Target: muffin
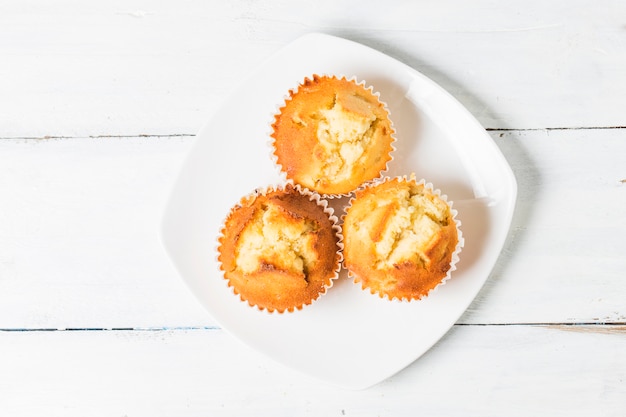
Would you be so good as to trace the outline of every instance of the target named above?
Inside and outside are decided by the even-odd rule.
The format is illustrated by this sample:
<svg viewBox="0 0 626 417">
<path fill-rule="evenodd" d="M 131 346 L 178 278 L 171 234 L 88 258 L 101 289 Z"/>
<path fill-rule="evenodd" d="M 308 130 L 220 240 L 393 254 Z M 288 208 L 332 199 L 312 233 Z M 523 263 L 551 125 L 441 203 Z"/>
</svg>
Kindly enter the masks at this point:
<svg viewBox="0 0 626 417">
<path fill-rule="evenodd" d="M 372 293 L 389 299 L 410 300 L 422 298 L 446 279 L 458 257 L 462 239 L 451 207 L 444 199 L 411 176 L 411 178 L 401 177 L 373 183 L 357 191 L 346 211 L 343 225 L 344 265 L 354 280 Z"/>
<path fill-rule="evenodd" d="M 225 278 L 236 294 L 250 305 L 273 312 L 293 311 L 307 305 L 324 293 L 338 275 L 341 259 L 340 251 L 341 247 L 339 229 L 336 218 L 318 196 L 290 183 L 283 187 L 273 188 L 244 197 L 230 212 L 225 222 L 219 238 L 218 259 Z"/>
<path fill-rule="evenodd" d="M 387 109 L 372 90 L 345 78 L 314 75 L 312 79 L 307 78 L 296 90 L 291 90 L 289 96 L 275 117 L 271 134 L 276 162 L 287 177 L 296 183 L 327 196 L 336 196 L 350 193 L 364 182 L 377 178 L 386 169 L 391 157 L 394 130 Z"/>
</svg>

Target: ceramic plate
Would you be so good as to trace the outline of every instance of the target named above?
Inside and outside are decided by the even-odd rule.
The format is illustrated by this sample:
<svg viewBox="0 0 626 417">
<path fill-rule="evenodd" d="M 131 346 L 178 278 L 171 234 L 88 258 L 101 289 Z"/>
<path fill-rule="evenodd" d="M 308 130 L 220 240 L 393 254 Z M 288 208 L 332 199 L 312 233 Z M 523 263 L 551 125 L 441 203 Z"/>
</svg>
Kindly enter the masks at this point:
<svg viewBox="0 0 626 417">
<path fill-rule="evenodd" d="M 468 307 L 491 272 L 507 235 L 516 198 L 516 183 L 510 167 L 488 134 L 463 106 L 444 90 L 419 72 L 386 55 L 354 42 L 322 34 L 310 34 L 298 39 L 284 48 L 258 68 L 234 90 L 201 131 L 174 187 L 164 215 L 162 237 L 165 248 L 185 282 L 222 328 L 252 347 L 281 363 L 318 379 L 349 388 L 364 388 L 380 382 L 412 363 L 444 335 Z M 396 131 L 396 150 L 387 174 L 393 176 L 414 173 L 430 182 L 452 201 L 462 223 L 465 246 L 451 279 L 425 299 L 409 303 L 391 302 L 372 295 L 351 282 L 344 273 L 326 295 L 302 310 L 291 314 L 269 314 L 250 307 L 232 293 L 219 273 L 216 258 L 216 239 L 224 217 L 239 199 L 257 188 L 281 182 L 281 178 L 271 160 L 268 140 L 274 113 L 289 90 L 314 73 L 353 76 L 373 87 L 388 106 Z"/>
</svg>

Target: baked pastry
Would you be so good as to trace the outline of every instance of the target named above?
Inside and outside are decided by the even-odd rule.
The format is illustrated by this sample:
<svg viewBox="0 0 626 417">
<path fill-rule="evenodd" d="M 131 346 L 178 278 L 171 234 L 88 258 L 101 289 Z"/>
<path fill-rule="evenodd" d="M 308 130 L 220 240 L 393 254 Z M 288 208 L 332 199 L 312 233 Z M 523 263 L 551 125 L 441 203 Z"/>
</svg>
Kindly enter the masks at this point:
<svg viewBox="0 0 626 417">
<path fill-rule="evenodd" d="M 391 156 L 394 131 L 386 107 L 372 90 L 345 78 L 313 75 L 312 79 L 307 78 L 296 90 L 292 90 L 284 105 L 275 117 L 272 134 L 275 160 L 288 179 L 327 196 L 335 196 L 350 193 L 364 182 L 378 177 L 386 168 Z"/>
<path fill-rule="evenodd" d="M 283 312 L 301 308 L 316 299 L 330 287 L 340 268 L 340 236 L 336 218 L 316 194 L 305 192 L 298 186 L 289 183 L 285 187 L 273 188 L 244 197 L 231 211 L 224 224 L 218 247 L 220 267 L 228 284 L 241 299 L 262 310 Z"/>
<path fill-rule="evenodd" d="M 343 225 L 344 265 L 356 282 L 361 282 L 363 289 L 368 288 L 371 293 L 392 299 L 408 300 L 419 299 L 425 296 L 446 278 L 460 247 L 460 232 L 449 204 L 442 198 L 413 177 L 400 177 L 372 184 L 357 191 L 346 212 Z"/>
</svg>

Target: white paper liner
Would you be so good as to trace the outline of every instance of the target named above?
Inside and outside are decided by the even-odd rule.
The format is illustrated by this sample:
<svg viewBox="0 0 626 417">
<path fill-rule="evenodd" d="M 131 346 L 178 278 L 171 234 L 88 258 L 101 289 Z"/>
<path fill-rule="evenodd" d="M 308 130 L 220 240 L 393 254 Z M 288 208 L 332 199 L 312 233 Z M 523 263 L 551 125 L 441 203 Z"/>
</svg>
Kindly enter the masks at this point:
<svg viewBox="0 0 626 417">
<path fill-rule="evenodd" d="M 218 267 L 223 279 L 234 296 L 238 297 L 241 302 L 253 307 L 258 311 L 271 314 L 274 313 L 278 314 L 289 313 L 300 310 L 304 307 L 311 304 L 317 300 L 328 291 L 339 277 L 340 272 L 343 259 L 343 236 L 341 232 L 341 228 L 338 223 L 339 219 L 334 213 L 334 209 L 328 205 L 328 201 L 322 199 L 319 193 L 310 190 L 297 184 L 288 179 L 285 184 L 273 185 L 256 189 L 252 192 L 240 198 L 237 204 L 231 208 L 228 214 L 224 219 L 220 228 L 217 239 L 217 245 L 215 249 Z M 292 187 L 303 196 L 307 196 L 310 201 L 314 201 L 325 213 L 332 224 L 332 228 L 337 239 L 337 249 L 335 257 L 335 266 L 333 276 L 328 280 L 328 284 L 313 298 L 308 302 L 282 310 L 275 309 L 271 310 L 265 307 L 254 304 L 244 298 L 242 294 L 238 293 L 225 276 L 222 267 L 219 250 L 222 240 L 225 236 L 226 223 L 231 214 L 241 207 L 243 202 L 249 200 L 278 191 L 283 191 L 288 187 Z"/>
<path fill-rule="evenodd" d="M 364 80 L 358 81 L 356 76 L 347 77 L 345 74 L 337 75 L 322 73 L 316 73 L 306 77 L 295 87 L 291 89 L 284 95 L 281 103 L 277 104 L 272 115 L 268 137 L 269 137 L 267 144 L 269 149 L 270 157 L 283 181 L 292 180 L 287 174 L 286 170 L 278 161 L 278 157 L 275 153 L 275 140 L 272 136 L 274 130 L 272 126 L 279 116 L 287 102 L 291 100 L 292 96 L 296 94 L 301 86 L 308 80 L 313 81 L 314 77 L 326 78 L 325 77 L 341 80 L 344 79 L 362 87 L 376 97 L 378 101 L 383 107 L 386 112 L 390 122 L 391 130 L 390 136 L 391 140 L 390 146 L 389 159 L 386 163 L 384 168 L 380 170 L 379 176 L 366 181 L 365 182 L 383 178 L 385 173 L 389 170 L 389 164 L 393 161 L 396 148 L 394 144 L 397 140 L 396 133 L 390 111 L 386 102 L 380 100 L 380 92 L 374 91 L 373 86 L 368 86 Z M 358 187 L 346 193 L 333 193 L 331 194 L 318 192 L 323 198 L 332 199 L 351 196 Z"/>
<path fill-rule="evenodd" d="M 460 259 L 459 255 L 463 248 L 464 244 L 464 240 L 461 229 L 461 222 L 456 218 L 458 211 L 453 208 L 453 202 L 448 200 L 447 195 L 441 193 L 440 189 L 435 189 L 432 184 L 423 179 L 417 181 L 414 173 L 409 176 L 406 175 L 393 177 L 385 177 L 371 181 L 362 185 L 357 191 L 376 186 L 392 180 L 405 181 L 410 181 L 414 182 L 418 185 L 423 185 L 425 190 L 427 190 L 442 200 L 449 206 L 452 218 L 455 224 L 457 232 L 457 243 L 451 257 L 450 267 L 446 274 L 436 286 L 428 291 L 428 293 L 419 298 L 409 298 L 405 297 L 399 298 L 395 296 L 391 297 L 388 294 L 379 292 L 364 285 L 357 275 L 344 266 L 347 271 L 348 277 L 356 284 L 360 284 L 362 290 L 367 291 L 374 295 L 378 295 L 379 297 L 390 301 L 403 302 L 416 302 L 425 299 L 435 292 L 447 282 L 451 278 L 452 272 L 456 270 L 456 265 Z M 344 224 L 346 215 L 356 198 L 354 195 L 349 201 L 345 208 L 340 220 Z"/>
</svg>

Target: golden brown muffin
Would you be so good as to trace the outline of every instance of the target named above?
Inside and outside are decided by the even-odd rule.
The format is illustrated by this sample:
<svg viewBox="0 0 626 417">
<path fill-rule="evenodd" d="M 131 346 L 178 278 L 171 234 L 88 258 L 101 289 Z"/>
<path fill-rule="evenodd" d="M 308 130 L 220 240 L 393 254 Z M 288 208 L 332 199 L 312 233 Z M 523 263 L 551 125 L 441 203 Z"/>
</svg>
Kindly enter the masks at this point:
<svg viewBox="0 0 626 417">
<path fill-rule="evenodd" d="M 290 91 L 290 96 L 274 119 L 272 135 L 274 151 L 278 164 L 289 179 L 310 189 L 325 195 L 349 194 L 364 182 L 379 177 L 391 159 L 393 136 L 394 131 L 386 107 L 372 91 L 354 81 L 335 77 L 314 75 L 312 80 L 306 78 L 296 91 Z"/>
<path fill-rule="evenodd" d="M 369 288 L 372 293 L 392 299 L 396 298 L 409 300 L 422 298 L 443 281 L 450 269 L 459 238 L 457 226 L 448 203 L 411 177 L 411 179 L 397 178 L 366 187 L 358 191 L 346 213 L 343 226 L 344 248 L 344 265 L 357 282 L 361 282 L 363 288 Z"/>
<path fill-rule="evenodd" d="M 272 189 L 243 198 L 231 211 L 225 222 L 219 241 L 218 258 L 225 278 L 241 299 L 258 308 L 281 312 L 302 308 L 323 294 L 337 276 L 340 265 L 340 240 L 335 217 L 330 215 L 312 194 L 305 193 L 298 187 L 288 184 L 282 189 Z"/>
</svg>

